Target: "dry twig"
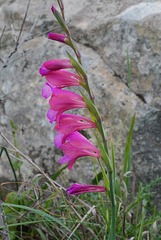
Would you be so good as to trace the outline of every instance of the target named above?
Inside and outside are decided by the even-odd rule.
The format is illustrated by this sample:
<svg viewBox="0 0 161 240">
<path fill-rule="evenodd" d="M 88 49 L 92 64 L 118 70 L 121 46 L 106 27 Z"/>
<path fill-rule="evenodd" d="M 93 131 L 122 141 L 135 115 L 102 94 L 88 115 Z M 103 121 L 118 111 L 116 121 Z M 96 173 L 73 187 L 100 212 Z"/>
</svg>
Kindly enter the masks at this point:
<svg viewBox="0 0 161 240">
<path fill-rule="evenodd" d="M 88 216 L 96 207 L 97 206 L 92 206 L 87 213 L 81 220 L 80 223 L 77 224 L 77 225 L 72 232 L 69 237 L 69 240 L 71 238 L 74 233 L 81 224 Z"/>
</svg>

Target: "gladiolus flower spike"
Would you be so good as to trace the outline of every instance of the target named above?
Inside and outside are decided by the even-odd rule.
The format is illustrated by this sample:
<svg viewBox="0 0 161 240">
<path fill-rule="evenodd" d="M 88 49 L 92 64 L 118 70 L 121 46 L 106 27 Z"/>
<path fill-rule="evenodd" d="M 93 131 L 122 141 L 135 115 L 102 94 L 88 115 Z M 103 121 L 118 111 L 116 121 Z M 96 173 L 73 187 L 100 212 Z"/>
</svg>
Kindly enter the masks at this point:
<svg viewBox="0 0 161 240">
<path fill-rule="evenodd" d="M 83 185 L 75 183 L 70 187 L 71 188 L 66 189 L 67 194 L 72 195 L 73 195 L 89 192 L 105 192 L 107 191 L 105 187 L 94 185 Z"/>
<path fill-rule="evenodd" d="M 59 161 L 59 163 L 63 164 L 68 162 L 68 169 L 71 170 L 73 165 L 78 158 L 86 156 L 90 156 L 94 157 L 99 158 L 101 157 L 100 152 L 96 147 L 81 134 L 79 132 L 75 131 L 66 137 L 66 142 L 61 147 L 61 148 L 65 155 Z"/>
</svg>

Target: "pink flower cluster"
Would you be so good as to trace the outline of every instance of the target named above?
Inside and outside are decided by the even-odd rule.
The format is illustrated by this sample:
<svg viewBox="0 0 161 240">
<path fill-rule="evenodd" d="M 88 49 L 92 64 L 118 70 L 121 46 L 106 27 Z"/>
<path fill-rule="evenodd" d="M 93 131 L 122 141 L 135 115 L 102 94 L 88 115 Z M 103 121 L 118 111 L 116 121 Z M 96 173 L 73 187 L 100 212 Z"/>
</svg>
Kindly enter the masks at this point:
<svg viewBox="0 0 161 240">
<path fill-rule="evenodd" d="M 47 113 L 47 117 L 52 125 L 53 122 L 57 123 L 54 128 L 57 132 L 55 137 L 54 142 L 57 148 L 61 148 L 64 154 L 65 154 L 59 161 L 60 164 L 68 163 L 68 169 L 71 170 L 76 160 L 81 157 L 90 156 L 100 158 L 100 151 L 78 131 L 85 129 L 92 128 L 96 128 L 96 124 L 92 121 L 87 118 L 77 115 L 63 113 L 69 110 L 77 108 L 87 108 L 83 98 L 79 95 L 70 91 L 62 90 L 62 88 L 73 86 L 79 86 L 83 81 L 78 75 L 64 69 L 74 68 L 73 67 L 69 59 L 54 59 L 48 61 L 43 64 L 39 71 L 40 74 L 45 77 L 47 81 L 42 89 L 42 96 L 46 99 L 50 97 L 49 103 L 50 107 Z M 49 33 L 49 39 L 55 40 L 66 44 L 69 42 L 67 37 L 61 34 Z M 90 188 L 89 191 L 92 190 L 96 188 Z M 83 190 L 81 191 L 77 193 L 83 193 Z M 66 191 L 70 194 L 70 190 Z M 87 188 L 84 189 L 87 191 Z"/>
<path fill-rule="evenodd" d="M 78 115 L 70 114 L 66 114 L 63 112 L 76 108 L 86 108 L 84 100 L 81 96 L 75 93 L 66 90 L 62 90 L 62 88 L 72 86 L 77 86 L 81 84 L 78 82 L 83 80 L 77 75 L 64 69 L 65 68 L 72 68 L 70 61 L 65 59 L 57 60 L 59 59 L 55 59 L 46 62 L 43 64 L 39 71 L 41 75 L 46 77 L 47 82 L 45 84 L 42 89 L 42 96 L 45 98 L 50 98 L 49 102 L 50 108 L 47 113 L 47 117 L 51 123 L 56 122 L 55 130 L 59 131 L 58 132 L 55 137 L 54 144 L 55 142 L 56 147 L 61 148 L 65 155 L 58 161 L 61 163 L 68 163 L 68 169 L 71 170 L 73 165 L 78 158 L 85 156 L 91 156 L 99 158 L 100 156 L 100 151 L 78 131 L 89 128 L 96 128 L 96 124 L 87 118 Z"/>
</svg>

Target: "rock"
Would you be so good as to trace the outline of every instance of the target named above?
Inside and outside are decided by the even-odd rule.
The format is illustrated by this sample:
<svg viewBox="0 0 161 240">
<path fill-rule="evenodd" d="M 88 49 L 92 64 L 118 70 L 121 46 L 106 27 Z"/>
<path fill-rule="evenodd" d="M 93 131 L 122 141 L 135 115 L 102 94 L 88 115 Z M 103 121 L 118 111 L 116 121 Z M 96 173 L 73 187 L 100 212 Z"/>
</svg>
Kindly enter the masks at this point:
<svg viewBox="0 0 161 240">
<path fill-rule="evenodd" d="M 135 6 L 131 1 L 122 1 L 118 2 L 106 3 L 100 3 L 98 4 L 101 10 L 101 15 L 97 9 L 97 4 L 90 5 L 90 9 L 93 14 L 87 15 L 89 10 L 87 6 L 76 16 L 74 25 L 71 20 L 71 26 L 76 33 L 75 38 L 83 43 L 88 45 L 95 49 L 102 57 L 104 61 L 118 78 L 118 80 L 123 82 L 128 86 L 127 61 L 127 48 L 128 50 L 131 67 L 131 85 L 132 91 L 143 99 L 149 105 L 160 109 L 160 105 L 158 105 L 158 101 L 161 101 L 161 56 L 160 57 L 161 49 L 161 33 L 159 25 L 161 18 L 161 1 L 139 1 L 135 2 Z M 80 19 L 84 19 L 81 24 Z M 107 8 L 111 10 L 107 12 Z M 117 7 L 117 10 L 113 7 Z M 102 17 L 100 21 L 98 19 Z"/>
<path fill-rule="evenodd" d="M 159 26 L 161 14 L 160 9 L 161 4 L 154 1 L 134 1 L 118 0 L 112 1 L 103 0 L 98 2 L 94 0 L 88 1 L 64 0 L 66 18 L 71 30 L 73 38 L 77 43 L 82 55 L 83 66 L 88 75 L 90 85 L 95 95 L 96 103 L 101 114 L 109 145 L 111 137 L 116 148 L 117 170 L 121 171 L 127 133 L 132 116 L 136 111 L 136 123 L 132 149 L 133 147 L 132 163 L 138 181 L 149 181 L 160 175 L 161 169 L 159 164 L 161 153 L 161 149 L 159 145 L 161 138 L 160 128 L 161 104 L 161 87 L 160 75 L 161 63 L 160 59 L 161 37 Z M 32 39 L 24 42 L 15 54 L 10 57 L 6 68 L 2 69 L 0 77 L 1 84 L 0 95 L 0 128 L 6 134 L 12 142 L 10 120 L 13 120 L 18 127 L 17 136 L 19 149 L 28 155 L 51 176 L 62 166 L 57 162 L 62 155 L 59 149 L 54 148 L 53 142 L 55 134 L 53 127 L 46 118 L 46 113 L 49 107 L 48 101 L 41 97 L 41 89 L 46 80 L 40 77 L 38 71 L 43 62 L 55 58 L 66 58 L 66 46 L 47 39 L 47 34 L 43 34 Z M 6 28 L 2 40 L 1 58 L 5 60 L 14 47 L 14 42 L 10 25 L 13 21 L 15 32 L 17 37 L 25 13 L 26 1 L 14 0 L 0 5 L 0 12 L 2 19 L 0 27 L 1 31 L 6 23 Z M 41 1 L 32 0 L 22 34 L 21 40 L 28 39 L 49 29 L 58 26 L 50 10 L 51 4 L 41 5 Z M 85 184 L 89 183 L 94 176 L 92 161 L 87 159 L 75 163 L 72 172 L 64 171 L 65 178 L 71 183 L 76 181 Z M 128 86 L 127 60 L 126 55 L 127 47 L 129 53 L 131 72 L 131 91 Z M 7 177 L 11 173 L 4 155 L 1 173 Z M 23 165 L 26 179 L 33 174 L 28 165 Z M 95 145 L 96 143 L 91 131 L 86 131 L 86 135 Z M 37 21 L 34 30 L 28 34 L 40 11 L 41 15 Z M 80 110 L 80 114 L 87 115 L 87 110 Z M 37 6 L 45 6 L 42 8 L 37 10 Z M 59 27 L 55 32 L 61 32 Z"/>
</svg>

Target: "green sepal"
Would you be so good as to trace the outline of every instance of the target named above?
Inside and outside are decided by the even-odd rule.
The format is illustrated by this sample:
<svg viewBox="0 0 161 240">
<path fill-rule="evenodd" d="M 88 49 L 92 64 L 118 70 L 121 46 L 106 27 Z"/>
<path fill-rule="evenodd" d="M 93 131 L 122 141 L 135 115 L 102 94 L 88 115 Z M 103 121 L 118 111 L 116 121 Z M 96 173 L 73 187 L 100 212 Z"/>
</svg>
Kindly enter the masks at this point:
<svg viewBox="0 0 161 240">
<path fill-rule="evenodd" d="M 54 13 L 53 13 L 57 20 L 60 25 L 64 31 L 64 32 L 68 33 L 69 32 L 64 20 L 56 8 L 54 6 Z"/>
<path fill-rule="evenodd" d="M 92 119 L 95 123 L 100 134 L 102 136 L 103 129 L 102 128 L 100 116 L 98 111 L 96 107 L 92 102 L 92 101 L 89 100 L 84 93 L 80 90 L 81 93 L 84 99 L 86 105 L 90 113 Z"/>
<path fill-rule="evenodd" d="M 68 38 L 64 38 L 66 39 L 64 40 L 67 45 L 71 47 L 73 47 L 72 43 L 71 42 Z"/>
<path fill-rule="evenodd" d="M 72 65 L 83 77 L 84 78 L 86 79 L 86 74 L 80 64 L 66 51 L 70 60 Z"/>
<path fill-rule="evenodd" d="M 86 84 L 84 82 L 80 81 L 78 81 L 81 86 L 86 90 L 87 90 Z"/>
<path fill-rule="evenodd" d="M 99 139 L 97 135 L 95 133 L 95 136 L 97 140 L 99 147 L 101 155 L 101 157 L 105 164 L 109 172 L 113 172 L 112 171 L 111 161 L 108 155 L 102 145 L 102 144 Z"/>
<path fill-rule="evenodd" d="M 80 90 L 81 93 L 84 99 L 86 105 L 89 111 L 95 119 L 96 121 L 96 123 L 97 125 L 100 120 L 99 112 L 98 111 L 95 105 L 88 99 L 84 93 Z"/>
</svg>

